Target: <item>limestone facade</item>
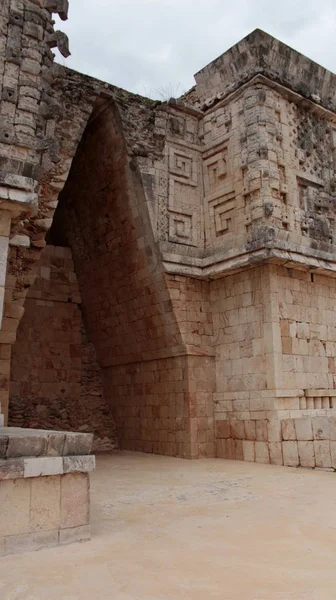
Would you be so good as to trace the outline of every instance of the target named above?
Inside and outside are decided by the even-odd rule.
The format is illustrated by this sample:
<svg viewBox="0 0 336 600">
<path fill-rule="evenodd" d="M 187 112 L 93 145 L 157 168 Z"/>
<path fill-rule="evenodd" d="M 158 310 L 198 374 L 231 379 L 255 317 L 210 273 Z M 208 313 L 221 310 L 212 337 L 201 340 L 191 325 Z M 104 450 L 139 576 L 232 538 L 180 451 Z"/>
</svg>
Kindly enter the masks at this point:
<svg viewBox="0 0 336 600">
<path fill-rule="evenodd" d="M 24 321 L 16 343 L 16 329 L 26 306 L 32 320 L 31 296 L 26 297 L 36 275 L 32 266 L 39 258 L 47 230 L 51 244 L 70 248 L 80 292 L 83 322 L 100 367 L 104 399 L 115 420 L 119 442 L 122 448 L 187 457 L 214 456 L 286 464 L 283 431 L 285 419 L 331 419 L 335 409 L 335 284 L 336 262 L 335 221 L 336 183 L 336 76 L 258 29 L 195 75 L 196 86 L 182 98 L 162 103 L 149 100 L 53 64 L 50 47 L 57 43 L 67 53 L 64 36 L 52 31 L 51 12 L 59 12 L 65 19 L 67 2 L 5 0 L 0 12 L 7 45 L 3 53 L 3 90 L 11 86 L 13 97 L 3 92 L 0 111 L 9 118 L 7 143 L 0 143 L 3 204 L 3 288 L 5 309 L 0 340 L 2 390 L 1 401 L 7 415 L 9 379 L 13 381 L 17 404 L 20 400 L 22 381 L 15 379 L 21 343 L 25 344 Z M 19 206 L 14 191 L 23 187 L 27 160 L 31 166 L 29 199 Z M 23 118 L 30 119 L 30 130 L 21 132 Z M 14 62 L 9 50 L 13 45 L 20 51 Z M 15 344 L 10 375 L 11 346 Z M 12 23 L 17 12 L 20 24 Z M 36 28 L 26 24 L 32 18 Z"/>
</svg>

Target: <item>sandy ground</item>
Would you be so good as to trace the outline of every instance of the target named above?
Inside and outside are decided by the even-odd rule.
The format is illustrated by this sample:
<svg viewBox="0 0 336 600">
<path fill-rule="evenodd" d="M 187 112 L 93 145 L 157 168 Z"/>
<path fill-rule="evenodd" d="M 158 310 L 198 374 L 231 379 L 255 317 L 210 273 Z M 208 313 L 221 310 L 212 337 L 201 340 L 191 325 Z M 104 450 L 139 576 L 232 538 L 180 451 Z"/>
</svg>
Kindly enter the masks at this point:
<svg viewBox="0 0 336 600">
<path fill-rule="evenodd" d="M 0 558 L 0 600 L 178 600 L 182 599 L 203 600 L 332 600 L 336 599 L 336 474 L 220 460 L 185 461 L 178 459 L 134 453 L 118 453 L 99 457 L 97 470 L 92 477 L 92 542 Z"/>
</svg>

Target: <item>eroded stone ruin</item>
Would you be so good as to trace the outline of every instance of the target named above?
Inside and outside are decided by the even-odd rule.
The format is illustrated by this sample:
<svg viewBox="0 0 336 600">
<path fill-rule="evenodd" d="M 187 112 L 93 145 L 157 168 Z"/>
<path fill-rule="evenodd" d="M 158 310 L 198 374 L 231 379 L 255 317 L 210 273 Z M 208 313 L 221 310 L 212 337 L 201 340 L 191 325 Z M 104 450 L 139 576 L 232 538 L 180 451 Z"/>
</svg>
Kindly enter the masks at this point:
<svg viewBox="0 0 336 600">
<path fill-rule="evenodd" d="M 65 56 L 69 53 L 66 36 L 54 31 L 52 13 L 67 18 L 67 0 L 3 0 L 0 9 L 1 28 L 0 221 L 2 327 L 0 337 L 1 403 L 6 422 L 13 426 L 94 432 L 96 450 L 119 448 L 188 458 L 215 457 L 299 466 L 336 468 L 336 324 L 336 252 L 335 229 L 336 177 L 336 76 L 258 29 L 196 74 L 196 86 L 181 98 L 158 103 L 55 64 L 51 49 L 57 45 Z"/>
</svg>

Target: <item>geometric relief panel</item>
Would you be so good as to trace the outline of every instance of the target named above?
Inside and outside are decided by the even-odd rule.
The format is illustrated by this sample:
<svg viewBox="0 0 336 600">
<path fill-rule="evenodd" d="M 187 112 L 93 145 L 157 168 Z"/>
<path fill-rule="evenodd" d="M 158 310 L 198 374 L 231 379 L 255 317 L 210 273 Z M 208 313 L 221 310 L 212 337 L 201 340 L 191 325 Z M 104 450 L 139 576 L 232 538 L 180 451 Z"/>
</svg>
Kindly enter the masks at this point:
<svg viewBox="0 0 336 600">
<path fill-rule="evenodd" d="M 210 232 L 210 236 L 213 241 L 217 238 L 233 232 L 234 230 L 235 208 L 236 210 L 235 195 L 234 191 L 208 201 L 208 219 Z"/>
<path fill-rule="evenodd" d="M 226 147 L 219 152 L 208 158 L 204 160 L 204 178 L 205 192 L 208 193 L 220 185 L 226 183 L 228 172 L 228 151 Z"/>
<path fill-rule="evenodd" d="M 182 244 L 197 246 L 197 239 L 195 239 L 197 234 L 196 229 L 196 223 L 197 217 L 196 213 L 187 211 L 181 212 L 169 211 L 169 241 Z"/>
<path fill-rule="evenodd" d="M 176 176 L 177 180 L 182 182 L 186 185 L 197 186 L 198 175 L 198 166 L 194 156 L 186 153 L 182 150 L 170 147 L 169 154 L 169 172 Z"/>
</svg>

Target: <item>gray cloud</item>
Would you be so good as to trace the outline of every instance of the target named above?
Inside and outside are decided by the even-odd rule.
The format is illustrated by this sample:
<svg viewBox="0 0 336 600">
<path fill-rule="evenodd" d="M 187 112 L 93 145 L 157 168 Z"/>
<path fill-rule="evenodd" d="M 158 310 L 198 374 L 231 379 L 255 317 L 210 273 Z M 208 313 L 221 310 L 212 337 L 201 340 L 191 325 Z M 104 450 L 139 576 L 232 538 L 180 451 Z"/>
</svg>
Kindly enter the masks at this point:
<svg viewBox="0 0 336 600">
<path fill-rule="evenodd" d="M 218 0 L 95 0 L 70 0 L 69 21 L 60 23 L 59 27 L 69 35 L 72 56 L 65 61 L 61 57 L 56 59 L 70 67 L 137 93 L 159 97 L 161 88 L 178 95 L 194 85 L 193 74 L 258 26 L 331 70 L 335 70 L 336 60 L 336 46 L 334 42 L 336 26 L 336 0 Z"/>
</svg>

